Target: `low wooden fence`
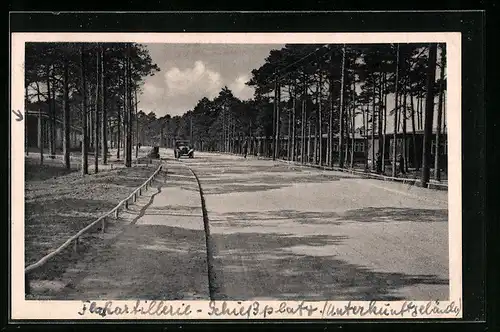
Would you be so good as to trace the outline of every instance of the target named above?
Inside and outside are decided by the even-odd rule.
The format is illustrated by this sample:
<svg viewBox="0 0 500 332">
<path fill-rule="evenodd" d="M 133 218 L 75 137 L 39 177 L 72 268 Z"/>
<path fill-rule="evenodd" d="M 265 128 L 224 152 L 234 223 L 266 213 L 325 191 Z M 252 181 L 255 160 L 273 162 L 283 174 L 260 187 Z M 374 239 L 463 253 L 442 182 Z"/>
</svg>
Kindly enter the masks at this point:
<svg viewBox="0 0 500 332">
<path fill-rule="evenodd" d="M 399 182 L 412 185 L 421 186 L 421 180 L 417 178 L 407 178 L 393 177 L 370 172 L 351 169 L 347 168 L 333 167 L 311 163 L 304 163 L 278 158 L 276 158 L 276 161 L 282 162 L 297 166 L 301 166 L 315 168 L 325 170 L 330 170 L 343 172 L 358 175 L 365 178 L 378 179 L 378 180 Z M 428 185 L 427 183 L 427 188 L 431 189 L 442 190 L 448 190 L 448 186 L 447 182 L 438 182 L 430 178 Z M 269 157 L 261 156 L 248 155 L 248 157 L 252 157 L 260 159 L 271 160 L 273 159 Z M 224 154 L 237 155 L 229 152 L 218 152 L 217 153 Z"/>
<path fill-rule="evenodd" d="M 29 294 L 31 291 L 30 282 L 31 278 L 30 277 L 32 273 L 42 267 L 54 257 L 62 253 L 68 247 L 73 244 L 74 251 L 77 252 L 80 239 L 83 235 L 91 230 L 97 225 L 101 225 L 101 232 L 105 234 L 108 218 L 113 217 L 118 220 L 120 210 L 124 208 L 128 209 L 131 200 L 135 203 L 139 195 L 142 195 L 142 190 L 147 190 L 162 169 L 162 164 L 155 171 L 142 185 L 137 188 L 127 197 L 121 201 L 111 210 L 88 225 L 70 238 L 59 247 L 36 262 L 30 265 L 25 268 L 25 294 Z"/>
</svg>

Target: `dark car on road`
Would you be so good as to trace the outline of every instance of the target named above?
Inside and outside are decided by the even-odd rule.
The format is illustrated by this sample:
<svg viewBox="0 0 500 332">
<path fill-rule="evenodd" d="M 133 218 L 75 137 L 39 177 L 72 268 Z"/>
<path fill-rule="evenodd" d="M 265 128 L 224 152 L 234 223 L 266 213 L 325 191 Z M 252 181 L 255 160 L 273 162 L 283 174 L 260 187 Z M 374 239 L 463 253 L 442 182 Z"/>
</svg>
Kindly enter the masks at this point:
<svg viewBox="0 0 500 332">
<path fill-rule="evenodd" d="M 182 140 L 180 141 L 176 141 L 175 145 L 174 154 L 175 158 L 179 158 L 182 156 L 187 156 L 190 158 L 194 158 L 194 147 L 189 143 L 191 142 Z"/>
</svg>

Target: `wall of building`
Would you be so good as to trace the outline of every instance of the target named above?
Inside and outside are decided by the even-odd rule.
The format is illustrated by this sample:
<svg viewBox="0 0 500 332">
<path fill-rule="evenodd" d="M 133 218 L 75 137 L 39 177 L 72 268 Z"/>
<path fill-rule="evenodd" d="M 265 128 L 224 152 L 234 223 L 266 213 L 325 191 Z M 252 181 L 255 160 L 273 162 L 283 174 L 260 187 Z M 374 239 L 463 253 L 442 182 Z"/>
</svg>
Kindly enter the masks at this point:
<svg viewBox="0 0 500 332">
<path fill-rule="evenodd" d="M 32 115 L 27 115 L 26 119 L 27 123 L 26 127 L 27 133 L 27 144 L 28 148 L 39 148 L 38 141 L 38 116 Z M 60 122 L 56 122 L 55 132 L 55 136 L 56 150 L 63 150 L 63 137 L 64 133 L 62 124 Z M 42 121 L 43 145 L 44 149 L 48 149 L 49 145 L 49 140 L 48 129 L 49 127 L 48 118 L 42 116 Z M 75 149 L 80 147 L 81 134 L 73 128 L 70 132 L 70 149 Z"/>
</svg>

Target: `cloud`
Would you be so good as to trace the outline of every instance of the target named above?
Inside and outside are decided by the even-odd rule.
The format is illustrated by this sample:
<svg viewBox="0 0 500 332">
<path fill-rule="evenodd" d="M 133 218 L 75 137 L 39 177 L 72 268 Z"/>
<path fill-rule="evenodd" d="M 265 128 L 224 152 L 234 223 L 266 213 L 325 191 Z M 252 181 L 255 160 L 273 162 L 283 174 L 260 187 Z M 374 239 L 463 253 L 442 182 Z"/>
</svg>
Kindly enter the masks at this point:
<svg viewBox="0 0 500 332">
<path fill-rule="evenodd" d="M 153 98 L 164 93 L 164 89 L 163 88 L 158 86 L 151 83 L 145 83 L 143 89 L 143 94 L 147 97 L 153 97 Z"/>
<path fill-rule="evenodd" d="M 249 76 L 245 74 L 239 76 L 231 83 L 228 86 L 235 96 L 242 100 L 246 100 L 252 98 L 254 94 L 254 90 L 253 88 L 246 85 L 245 83 L 249 81 Z"/>
<path fill-rule="evenodd" d="M 166 92 L 167 96 L 183 96 L 188 95 L 194 99 L 201 98 L 205 96 L 211 98 L 215 97 L 222 88 L 223 84 L 221 76 L 218 72 L 208 69 L 202 61 L 199 60 L 195 62 L 193 67 L 182 70 L 177 67 L 170 68 L 164 75 L 166 87 Z"/>
<path fill-rule="evenodd" d="M 161 75 L 147 78 L 143 88 L 143 92 L 140 97 L 140 107 L 146 110 L 154 111 L 158 116 L 162 116 L 166 114 L 179 115 L 184 113 L 195 106 L 198 101 L 204 97 L 212 99 L 217 97 L 222 88 L 227 85 L 234 95 L 242 100 L 247 100 L 253 97 L 254 89 L 245 84 L 249 79 L 249 75 L 239 72 L 241 74 L 232 74 L 223 75 L 205 62 L 199 60 L 182 65 L 169 63 L 161 67 L 168 69 Z"/>
</svg>

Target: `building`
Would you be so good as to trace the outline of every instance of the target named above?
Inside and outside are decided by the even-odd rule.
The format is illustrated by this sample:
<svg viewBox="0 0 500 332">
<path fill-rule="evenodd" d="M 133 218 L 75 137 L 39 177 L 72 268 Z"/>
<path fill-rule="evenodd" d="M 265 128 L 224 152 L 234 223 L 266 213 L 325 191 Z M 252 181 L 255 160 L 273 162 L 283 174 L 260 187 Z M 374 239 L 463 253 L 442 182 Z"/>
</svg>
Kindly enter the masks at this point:
<svg viewBox="0 0 500 332">
<path fill-rule="evenodd" d="M 358 129 L 354 136 L 354 164 L 365 164 L 367 159 L 367 164 L 372 165 L 374 154 L 384 152 L 384 160 L 386 165 L 392 163 L 392 150 L 394 138 L 392 133 L 385 134 L 385 150 L 380 144 L 379 135 L 375 136 L 374 144 L 372 149 L 371 136 L 362 135 Z M 237 153 L 242 153 L 241 148 L 244 141 L 248 138 L 248 153 L 260 156 L 272 157 L 273 153 L 273 137 L 235 137 L 234 142 L 230 146 L 230 150 Z M 406 153 L 408 165 L 411 168 L 422 167 L 422 159 L 424 131 L 419 131 L 406 133 Z M 278 158 L 283 159 L 292 159 L 293 155 L 295 160 L 300 161 L 302 157 L 302 137 L 298 135 L 295 139 L 295 152 L 292 153 L 291 142 L 286 134 L 280 137 L 280 146 Z M 308 162 L 319 161 L 319 140 L 317 136 L 312 135 L 305 137 L 304 146 L 304 155 Z M 447 132 L 441 134 L 440 145 L 440 169 L 447 170 L 447 155 L 448 151 L 447 136 Z M 328 158 L 328 138 L 327 134 L 322 134 L 322 160 L 326 165 Z M 334 163 L 338 162 L 339 144 L 339 138 L 336 133 L 333 138 L 333 159 Z M 396 134 L 396 154 L 403 154 L 403 133 Z M 345 159 L 346 164 L 351 161 L 351 147 L 353 140 L 351 134 L 350 137 L 345 137 L 345 145 L 344 152 L 347 146 L 349 151 Z M 431 168 L 434 168 L 436 136 L 436 131 L 433 132 L 431 144 Z"/>
<path fill-rule="evenodd" d="M 39 125 L 40 127 L 39 119 L 41 115 L 42 139 L 44 149 L 49 149 L 49 116 L 46 108 L 39 104 L 30 104 L 25 111 L 25 116 L 26 146 L 28 149 L 39 149 L 38 141 Z M 56 118 L 54 131 L 55 137 L 55 147 L 56 151 L 62 151 L 63 147 L 63 139 L 64 131 L 63 120 Z M 70 150 L 75 150 L 80 149 L 81 145 L 80 143 L 82 138 L 82 129 L 76 126 L 70 126 Z"/>
<path fill-rule="evenodd" d="M 300 161 L 302 157 L 301 148 L 302 150 L 302 142 L 304 139 L 304 155 L 311 163 L 315 158 L 319 160 L 319 137 L 314 135 L 305 136 L 303 140 L 301 136 L 296 136 L 295 141 L 295 153 L 292 153 L 291 139 L 287 134 L 280 137 L 280 147 L 278 157 L 281 159 L 287 159 L 294 155 L 296 160 Z M 260 136 L 248 138 L 248 142 L 249 154 L 271 157 L 273 152 L 273 137 L 268 137 Z M 354 163 L 364 163 L 365 159 L 366 139 L 357 132 L 354 136 Z M 326 164 L 328 152 L 328 136 L 325 132 L 322 136 L 322 161 Z M 338 135 L 334 135 L 333 142 L 334 161 L 338 161 L 339 143 Z M 234 150 L 239 153 L 246 137 L 235 137 Z M 346 137 L 344 145 L 352 145 L 352 137 Z M 350 155 L 346 159 L 347 163 L 350 159 Z"/>
<path fill-rule="evenodd" d="M 406 145 L 405 143 L 408 166 L 412 168 L 422 168 L 423 147 L 424 131 L 422 130 L 417 130 L 414 135 L 412 131 L 406 133 Z M 391 164 L 392 159 L 394 136 L 392 132 L 385 135 L 385 149 L 383 149 L 383 142 L 381 145 L 379 135 L 375 136 L 373 147 L 371 141 L 371 135 L 367 137 L 368 158 L 370 163 L 374 160 L 373 155 L 379 153 L 383 153 L 385 164 Z M 448 153 L 447 132 L 441 134 L 440 139 L 440 168 L 446 170 L 447 168 L 447 155 Z M 403 133 L 398 132 L 396 135 L 396 154 L 403 154 Z M 434 131 L 432 135 L 431 146 L 431 168 L 434 167 L 436 144 L 436 131 Z M 382 143 L 384 140 L 384 136 L 382 135 Z"/>
</svg>

